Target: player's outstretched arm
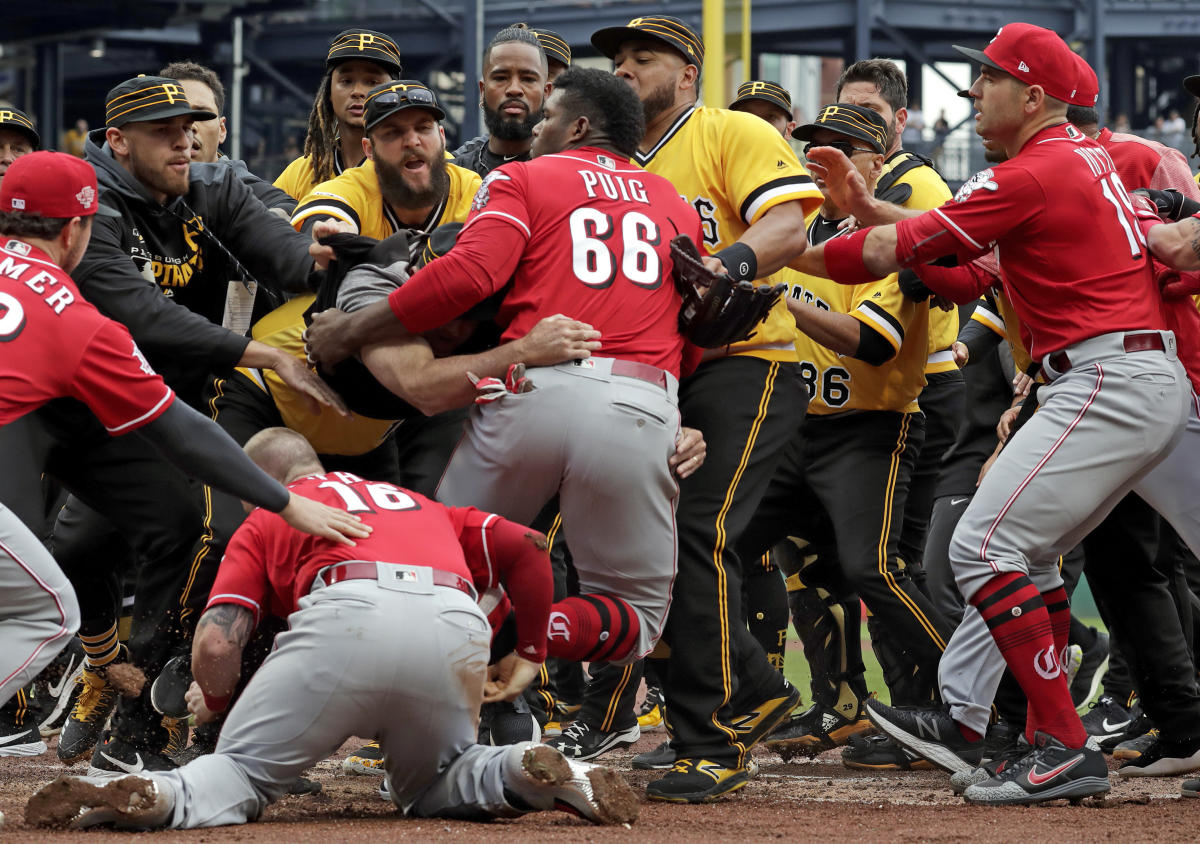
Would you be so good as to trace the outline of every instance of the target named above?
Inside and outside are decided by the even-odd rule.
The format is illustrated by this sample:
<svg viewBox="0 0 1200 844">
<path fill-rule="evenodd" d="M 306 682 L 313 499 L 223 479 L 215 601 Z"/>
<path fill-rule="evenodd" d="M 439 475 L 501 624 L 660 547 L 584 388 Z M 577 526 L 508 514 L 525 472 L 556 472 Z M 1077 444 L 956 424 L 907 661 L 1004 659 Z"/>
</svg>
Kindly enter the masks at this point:
<svg viewBox="0 0 1200 844">
<path fill-rule="evenodd" d="M 278 514 L 292 527 L 302 532 L 334 541 L 349 546 L 355 546 L 354 538 L 365 538 L 370 535 L 372 529 L 355 516 L 349 513 L 290 492 L 288 505 Z"/>
<path fill-rule="evenodd" d="M 600 335 L 591 325 L 560 315 L 541 319 L 526 336 L 478 354 L 435 358 L 427 341 L 418 336 L 365 347 L 362 352 L 362 361 L 382 385 L 427 415 L 471 404 L 476 396 L 476 390 L 466 373 L 503 378 L 511 364 L 522 363 L 531 366 L 551 365 L 569 360 L 586 358 L 601 348 Z"/>
<path fill-rule="evenodd" d="M 895 225 L 887 225 L 860 230 L 851 234 L 835 238 L 810 249 L 790 266 L 805 273 L 831 279 L 843 284 L 857 285 L 883 278 L 899 270 L 901 266 L 896 256 L 897 235 Z"/>
<path fill-rule="evenodd" d="M 315 313 L 309 326 L 303 334 L 306 354 L 310 363 L 329 369 L 357 352 L 365 346 L 410 336 L 395 316 L 387 301 L 383 300 L 349 314 L 335 308 Z"/>
<path fill-rule="evenodd" d="M 751 249 L 757 262 L 753 278 L 761 278 L 777 271 L 804 253 L 808 246 L 803 206 L 799 200 L 792 200 L 772 207 L 768 210 L 746 230 L 737 242 Z M 737 280 L 742 277 L 725 260 L 726 267 Z M 725 255 L 731 247 L 718 251 L 713 257 L 725 259 Z"/>
<path fill-rule="evenodd" d="M 240 677 L 242 654 L 256 625 L 253 613 L 244 607 L 224 602 L 206 610 L 198 621 L 192 648 L 192 670 L 194 681 L 185 696 L 190 710 L 195 716 L 197 723 L 205 723 L 213 720 L 227 709 Z"/>
<path fill-rule="evenodd" d="M 844 153 L 831 147 L 815 147 L 808 154 L 809 169 L 814 176 L 823 179 L 831 201 L 838 207 L 853 215 L 861 226 L 873 226 L 890 224 L 906 218 L 919 216 L 924 211 L 917 209 L 911 209 L 875 198 L 862 175 Z"/>
<path fill-rule="evenodd" d="M 273 370 L 296 395 L 302 396 L 312 414 L 320 413 L 321 405 L 330 407 L 347 419 L 352 415 L 341 398 L 330 386 L 296 358 L 285 352 L 260 342 L 252 340 L 238 362 L 239 366 Z"/>
<path fill-rule="evenodd" d="M 1152 253 L 1162 262 L 1177 270 L 1193 270 L 1200 269 L 1200 217 L 1189 217 L 1179 222 L 1152 226 L 1148 231 L 1147 240 Z"/>
</svg>

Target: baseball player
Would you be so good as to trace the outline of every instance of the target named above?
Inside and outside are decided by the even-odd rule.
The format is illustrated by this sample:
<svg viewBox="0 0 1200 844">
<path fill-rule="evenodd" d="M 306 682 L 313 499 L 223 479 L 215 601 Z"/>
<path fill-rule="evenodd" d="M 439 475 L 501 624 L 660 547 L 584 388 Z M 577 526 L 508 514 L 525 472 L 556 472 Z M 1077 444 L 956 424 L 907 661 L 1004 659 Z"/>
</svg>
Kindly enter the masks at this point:
<svg viewBox="0 0 1200 844">
<path fill-rule="evenodd" d="M 371 89 L 402 74 L 401 57 L 395 41 L 384 33 L 362 28 L 352 28 L 341 32 L 332 40 L 326 57 L 326 71 L 318 88 L 308 120 L 308 131 L 301 156 L 290 163 L 273 184 L 299 201 L 317 185 L 361 164 L 366 158 L 363 146 L 366 96 Z"/>
<path fill-rule="evenodd" d="M 1069 627 L 1069 608 L 1056 567 L 1039 564 L 1074 546 L 1144 474 L 1166 457 L 1184 432 L 1191 392 L 1158 303 L 1157 287 L 1135 217 L 1108 153 L 1064 120 L 1078 74 L 1069 49 L 1053 32 L 1020 22 L 1002 27 L 984 51 L 959 50 L 984 66 L 971 89 L 977 111 L 977 133 L 998 142 L 1011 156 L 1007 162 L 977 174 L 953 204 L 892 225 L 872 228 L 825 244 L 817 253 L 825 274 L 845 283 L 950 254 L 969 259 L 997 247 L 1013 303 L 1028 336 L 1030 352 L 1051 378 L 1038 413 L 1020 429 L 989 470 L 955 531 L 950 557 L 961 592 L 979 612 L 1029 702 L 1027 728 L 1033 751 L 990 779 L 965 790 L 968 800 L 993 803 L 1026 803 L 1107 792 L 1107 768 L 1099 751 L 1089 748 L 1058 661 Z M 844 164 L 833 155 L 820 153 L 827 179 L 844 185 Z M 981 291 L 942 288 L 954 301 L 970 301 Z M 950 722 L 966 741 L 981 739 L 977 731 Z M 1051 209 L 1034 198 L 1049 194 L 1058 198 Z M 1089 221 L 1081 251 L 1079 217 Z M 937 715 L 911 714 L 927 727 Z M 867 703 L 874 722 L 884 722 Z"/>
<path fill-rule="evenodd" d="M 384 750 L 391 799 L 407 815 L 485 820 L 558 807 L 598 823 L 627 823 L 637 818 L 637 798 L 616 772 L 568 760 L 549 747 L 527 744 L 498 747 L 476 746 L 473 735 L 481 701 L 520 693 L 522 682 L 502 669 L 494 682 L 485 684 L 491 632 L 476 602 L 476 587 L 506 586 L 517 613 L 518 651 L 535 661 L 544 658 L 552 582 L 542 537 L 521 526 L 478 510 L 449 508 L 392 484 L 367 481 L 348 473 L 326 473 L 310 446 L 298 432 L 276 428 L 257 433 L 245 447 L 254 460 L 290 487 L 362 516 L 375 532 L 354 549 L 304 537 L 264 510 L 254 510 L 232 539 L 192 648 L 196 681 L 188 695 L 190 708 L 202 723 L 225 709 L 240 673 L 242 651 L 254 627 L 266 615 L 287 615 L 289 627 L 230 711 L 215 751 L 171 772 L 121 776 L 103 787 L 104 779 L 61 777 L 32 796 L 25 815 L 32 824 L 70 821 L 79 828 L 106 822 L 133 828 L 197 828 L 255 821 L 298 773 L 333 752 L 350 735 L 377 735 Z M 377 647 L 387 641 L 403 641 L 403 649 Z"/>
<path fill-rule="evenodd" d="M 766 735 L 799 702 L 799 693 L 776 672 L 741 621 L 741 565 L 732 549 L 753 514 L 786 445 L 797 433 L 795 422 L 804 412 L 806 397 L 796 364 L 794 325 L 781 301 L 747 341 L 711 352 L 681 387 L 680 404 L 684 424 L 703 430 L 711 449 L 702 468 L 682 484 L 678 515 L 680 566 L 665 638 L 672 651 L 665 691 L 676 764 L 665 776 L 647 786 L 652 800 L 703 801 L 742 787 L 746 781 L 746 749 Z M 667 178 L 701 215 L 705 247 L 735 280 L 764 280 L 805 250 L 803 215 L 820 203 L 820 193 L 779 134 L 755 116 L 696 105 L 704 46 L 698 35 L 678 18 L 651 14 L 593 34 L 592 45 L 614 61 L 614 72 L 637 92 L 646 116 L 646 131 L 634 160 L 649 171 Z M 629 695 L 629 704 L 613 703 L 615 711 L 631 711 L 638 678 L 620 673 L 603 692 L 610 696 Z"/>
<path fill-rule="evenodd" d="M 23 112 L 14 108 L 0 109 L 0 179 L 2 179 L 8 168 L 16 159 L 40 148 L 40 138 L 30 117 Z"/>
<path fill-rule="evenodd" d="M 95 173 L 89 165 L 70 155 L 47 152 L 31 154 L 10 169 L 0 191 L 0 273 L 2 277 L 0 334 L 7 346 L 0 378 L 4 384 L 0 426 L 7 426 L 53 399 L 68 396 L 86 403 L 112 435 L 139 432 L 185 470 L 200 475 L 235 494 L 278 512 L 293 526 L 353 545 L 350 536 L 366 536 L 353 517 L 289 494 L 259 471 L 208 420 L 186 407 L 150 368 L 124 327 L 103 317 L 81 294 L 68 276 L 87 248 L 93 214 L 115 214 L 98 203 Z M 3 556 L 0 584 L 5 592 L 0 627 L 0 705 L 54 657 L 79 625 L 79 610 L 72 588 L 47 552 L 13 511 L 0 505 Z M 68 488 L 79 489 L 87 482 L 72 471 L 69 454 L 53 454 L 53 443 L 42 440 L 32 452 L 14 455 L 7 470 L 9 487 L 21 485 L 30 498 L 38 498 L 43 466 L 59 474 Z M 35 724 L 18 725 L 26 746 L 42 743 Z"/>
<path fill-rule="evenodd" d="M 481 66 L 483 75 L 479 82 L 480 103 L 488 132 L 468 141 L 453 152 L 453 164 L 485 176 L 493 169 L 507 162 L 529 160 L 533 128 L 541 119 L 542 107 L 551 87 L 548 80 L 548 55 L 536 33 L 524 24 L 515 24 L 498 32 L 485 49 Z"/>
<path fill-rule="evenodd" d="M 787 90 L 776 82 L 768 80 L 752 80 L 739 85 L 734 100 L 728 109 L 755 115 L 765 121 L 778 131 L 785 140 L 790 137 L 796 126 L 792 110 L 791 97 Z"/>
<path fill-rule="evenodd" d="M 572 58 L 571 47 L 560 33 L 546 29 L 533 29 L 534 33 L 542 47 L 548 62 L 548 82 L 552 84 L 561 73 L 571 66 Z"/>
<path fill-rule="evenodd" d="M 660 637 L 674 571 L 673 512 L 676 489 L 668 464 L 679 431 L 675 392 L 685 347 L 677 326 L 678 293 L 664 282 L 671 266 L 665 233 L 676 231 L 699 237 L 699 220 L 664 179 L 648 177 L 628 164 L 641 128 L 630 92 L 610 76 L 593 70 L 572 69 L 560 76 L 534 144 L 540 158 L 494 170 L 479 191 L 472 216 L 452 251 L 428 265 L 383 302 L 339 319 L 317 315 L 309 332 L 311 346 L 328 337 L 344 347 L 348 338 L 369 343 L 395 333 L 397 319 L 412 333 L 436 326 L 514 280 L 498 315 L 508 338 L 518 336 L 545 314 L 585 312 L 600 335 L 604 357 L 527 370 L 532 390 L 509 377 L 509 388 L 520 393 L 478 406 L 438 488 L 440 500 L 495 509 L 519 520 L 533 518 L 557 489 L 561 497 L 564 531 L 575 553 L 582 597 L 565 600 L 551 621 L 551 654 L 568 658 L 629 660 L 646 653 Z M 556 190 L 528 193 L 534 177 L 539 185 L 555 184 Z M 325 362 L 338 358 L 315 347 L 314 354 Z"/>
</svg>

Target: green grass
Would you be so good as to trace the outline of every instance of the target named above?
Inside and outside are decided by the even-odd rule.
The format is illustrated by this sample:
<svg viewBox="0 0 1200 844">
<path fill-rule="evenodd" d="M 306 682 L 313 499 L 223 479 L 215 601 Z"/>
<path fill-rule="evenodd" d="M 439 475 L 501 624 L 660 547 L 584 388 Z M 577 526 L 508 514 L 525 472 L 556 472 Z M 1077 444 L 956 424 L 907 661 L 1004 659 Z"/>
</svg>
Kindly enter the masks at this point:
<svg viewBox="0 0 1200 844">
<path fill-rule="evenodd" d="M 791 683 L 800 689 L 806 705 L 811 702 L 810 673 L 808 664 L 804 657 L 802 646 L 794 630 L 789 627 L 789 637 L 785 657 L 785 675 Z M 864 637 L 862 641 L 863 660 L 866 670 L 867 688 L 885 702 L 889 701 L 888 691 L 884 683 L 882 670 L 871 649 L 869 638 L 865 637 L 865 622 L 863 628 Z M 1086 625 L 1102 630 L 1106 629 L 1098 616 L 1080 617 L 1080 621 Z"/>
</svg>

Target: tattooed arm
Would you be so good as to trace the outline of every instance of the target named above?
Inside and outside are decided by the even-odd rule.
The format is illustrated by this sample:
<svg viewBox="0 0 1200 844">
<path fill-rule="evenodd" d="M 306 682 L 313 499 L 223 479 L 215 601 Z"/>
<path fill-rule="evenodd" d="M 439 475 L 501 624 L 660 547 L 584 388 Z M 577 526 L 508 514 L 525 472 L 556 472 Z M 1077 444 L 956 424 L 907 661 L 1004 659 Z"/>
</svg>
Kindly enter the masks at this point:
<svg viewBox="0 0 1200 844">
<path fill-rule="evenodd" d="M 224 603 L 213 606 L 205 611 L 198 622 L 192 648 L 192 672 L 195 681 L 187 694 L 189 706 L 199 724 L 213 720 L 227 708 L 240 676 L 242 653 L 256 625 L 254 614 L 248 609 L 239 605 Z"/>
<path fill-rule="evenodd" d="M 1156 225 L 1149 228 L 1148 241 L 1151 250 L 1156 257 L 1164 263 L 1177 270 L 1193 270 L 1200 269 L 1200 217 L 1188 217 L 1178 222 Z"/>
</svg>

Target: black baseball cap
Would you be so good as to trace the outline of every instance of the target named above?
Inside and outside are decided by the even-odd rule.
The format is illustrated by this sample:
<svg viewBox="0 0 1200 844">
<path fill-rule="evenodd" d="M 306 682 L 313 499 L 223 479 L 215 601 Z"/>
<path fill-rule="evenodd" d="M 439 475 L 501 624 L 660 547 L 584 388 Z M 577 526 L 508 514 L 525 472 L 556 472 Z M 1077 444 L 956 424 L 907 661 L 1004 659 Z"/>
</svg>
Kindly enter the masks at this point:
<svg viewBox="0 0 1200 844">
<path fill-rule="evenodd" d="M 767 80 L 753 80 L 743 83 L 738 87 L 735 100 L 730 104 L 729 109 L 735 109 L 740 104 L 750 100 L 761 100 L 781 108 L 791 119 L 792 107 L 790 93 L 776 82 Z"/>
<path fill-rule="evenodd" d="M 887 126 L 880 114 L 866 107 L 846 104 L 831 104 L 823 107 L 814 122 L 796 127 L 792 133 L 793 138 L 803 141 L 811 141 L 815 132 L 820 129 L 828 129 L 869 143 L 877 153 L 882 154 L 886 151 Z"/>
<path fill-rule="evenodd" d="M 1182 83 L 1185 90 L 1195 97 L 1200 98 L 1200 75 L 1190 75 L 1192 76 L 1185 77 Z"/>
<path fill-rule="evenodd" d="M 399 76 L 402 72 L 400 51 L 395 41 L 384 33 L 362 28 L 355 28 L 342 31 L 331 42 L 325 65 L 328 70 L 343 62 L 351 60 L 362 60 L 371 62 L 384 68 L 394 76 Z"/>
<path fill-rule="evenodd" d="M 382 84 L 372 89 L 366 96 L 365 129 L 369 130 L 381 121 L 392 114 L 410 108 L 420 108 L 430 111 L 441 121 L 446 116 L 439 104 L 435 92 L 423 83 L 416 80 L 400 80 Z"/>
<path fill-rule="evenodd" d="M 165 119 L 178 116 L 190 116 L 197 120 L 210 120 L 219 116 L 210 111 L 192 108 L 179 81 L 163 77 L 141 75 L 125 81 L 110 90 L 106 97 L 106 127 L 119 127 L 131 122 L 145 122 Z"/>
<path fill-rule="evenodd" d="M 32 119 L 24 112 L 16 108 L 6 107 L 0 109 L 0 129 L 16 131 L 27 136 L 35 150 L 40 149 L 40 137 L 36 130 Z"/>
<path fill-rule="evenodd" d="M 621 45 L 629 40 L 642 39 L 656 40 L 666 44 L 681 53 L 687 62 L 701 69 L 704 55 L 704 46 L 701 37 L 683 21 L 676 17 L 662 15 L 636 17 L 625 26 L 601 29 L 591 35 L 591 42 L 602 54 L 611 59 L 615 57 Z"/>
<path fill-rule="evenodd" d="M 534 29 L 534 33 L 538 39 L 548 60 L 557 62 L 570 67 L 572 59 L 572 53 L 569 45 L 561 34 L 550 30 L 544 30 Z"/>
<path fill-rule="evenodd" d="M 456 243 L 456 239 L 464 224 L 460 222 L 449 222 L 438 226 L 431 232 L 425 243 L 424 247 L 414 262 L 414 270 L 419 269 L 450 251 Z"/>
</svg>

